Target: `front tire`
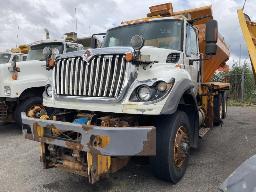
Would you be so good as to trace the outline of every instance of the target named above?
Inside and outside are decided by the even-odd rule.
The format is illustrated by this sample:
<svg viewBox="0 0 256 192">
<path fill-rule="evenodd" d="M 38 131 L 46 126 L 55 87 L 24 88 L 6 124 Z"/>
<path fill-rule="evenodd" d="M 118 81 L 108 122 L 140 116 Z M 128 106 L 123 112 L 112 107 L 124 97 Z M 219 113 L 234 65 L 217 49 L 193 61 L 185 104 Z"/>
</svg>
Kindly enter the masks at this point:
<svg viewBox="0 0 256 192">
<path fill-rule="evenodd" d="M 171 182 L 175 185 L 184 175 L 188 164 L 189 152 L 190 130 L 190 125 L 188 117 L 186 113 L 181 111 L 179 111 L 174 114 L 170 116 L 162 116 L 157 119 L 156 124 L 157 129 L 156 138 L 156 156 L 151 158 L 151 162 L 152 170 L 155 176 L 163 180 Z"/>
<path fill-rule="evenodd" d="M 42 99 L 41 97 L 31 97 L 23 101 L 17 106 L 15 111 L 14 113 L 14 117 L 16 122 L 19 127 L 22 127 L 22 123 L 21 114 L 23 112 L 27 112 L 30 108 L 31 110 L 31 107 L 38 105 L 42 105 L 43 100 Z"/>
</svg>

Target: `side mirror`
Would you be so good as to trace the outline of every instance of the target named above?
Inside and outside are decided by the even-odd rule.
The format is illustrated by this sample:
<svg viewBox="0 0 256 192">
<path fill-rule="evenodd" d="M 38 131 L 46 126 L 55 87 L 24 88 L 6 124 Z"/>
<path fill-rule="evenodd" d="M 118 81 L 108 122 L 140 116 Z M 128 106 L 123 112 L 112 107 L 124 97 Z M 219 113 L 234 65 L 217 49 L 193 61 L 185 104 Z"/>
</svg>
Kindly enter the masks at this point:
<svg viewBox="0 0 256 192">
<path fill-rule="evenodd" d="M 52 53 L 52 51 L 50 47 L 45 47 L 43 50 L 43 54 L 45 58 L 46 59 L 50 57 Z"/>
<path fill-rule="evenodd" d="M 12 57 L 12 63 L 15 63 L 16 64 L 18 57 L 17 59 L 17 55 L 14 55 L 13 59 Z"/>
<path fill-rule="evenodd" d="M 102 42 L 100 41 L 103 40 L 106 34 L 107 33 L 96 33 L 98 34 L 93 34 L 91 37 L 91 45 L 90 45 L 92 49 L 100 47 Z"/>
<path fill-rule="evenodd" d="M 91 48 L 95 49 L 96 48 L 98 47 L 97 39 L 93 37 L 91 39 Z"/>
<path fill-rule="evenodd" d="M 144 45 L 145 40 L 144 39 L 142 36 L 138 35 L 135 35 L 131 38 L 130 43 L 132 47 L 135 51 L 140 51 L 140 50 Z"/>
<path fill-rule="evenodd" d="M 144 38 L 140 35 L 136 35 L 132 36 L 132 37 L 130 41 L 130 44 L 134 50 L 135 58 L 138 59 L 141 54 L 140 53 L 141 48 L 144 46 L 144 42 L 145 42 Z"/>
<path fill-rule="evenodd" d="M 211 20 L 206 24 L 206 28 L 205 39 L 206 43 L 205 54 L 208 55 L 216 55 L 217 49 L 218 33 L 218 24 L 216 20 Z"/>
<path fill-rule="evenodd" d="M 18 59 L 18 57 L 19 56 L 15 55 L 12 60 L 11 65 L 11 67 L 8 67 L 9 72 L 13 73 L 18 72 L 20 72 L 20 68 L 16 66 L 18 65 L 16 63 Z"/>
<path fill-rule="evenodd" d="M 53 48 L 45 47 L 43 50 L 43 54 L 45 58 L 46 62 L 46 70 L 50 70 L 53 69 L 56 63 L 57 54 L 58 56 L 59 54 L 59 50 L 57 48 Z"/>
</svg>

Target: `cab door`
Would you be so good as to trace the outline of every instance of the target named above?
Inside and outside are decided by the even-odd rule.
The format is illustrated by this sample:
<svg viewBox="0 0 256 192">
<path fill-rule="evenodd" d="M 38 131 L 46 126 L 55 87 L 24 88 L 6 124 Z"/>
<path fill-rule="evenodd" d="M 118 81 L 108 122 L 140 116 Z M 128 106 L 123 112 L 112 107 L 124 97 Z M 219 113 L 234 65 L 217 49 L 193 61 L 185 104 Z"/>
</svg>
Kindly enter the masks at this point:
<svg viewBox="0 0 256 192">
<path fill-rule="evenodd" d="M 185 67 L 189 73 L 191 77 L 191 79 L 196 88 L 197 87 L 199 80 L 200 61 L 196 61 L 200 59 L 199 48 L 198 36 L 198 32 L 192 25 L 188 24 L 186 26 L 186 35 L 185 54 Z"/>
</svg>

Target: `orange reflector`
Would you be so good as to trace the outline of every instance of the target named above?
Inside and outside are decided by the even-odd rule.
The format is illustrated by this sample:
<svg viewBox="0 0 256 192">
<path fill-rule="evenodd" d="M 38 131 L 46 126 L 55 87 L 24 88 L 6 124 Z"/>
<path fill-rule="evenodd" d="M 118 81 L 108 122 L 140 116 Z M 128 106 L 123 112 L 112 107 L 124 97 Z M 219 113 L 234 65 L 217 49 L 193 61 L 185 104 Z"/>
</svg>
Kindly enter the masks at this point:
<svg viewBox="0 0 256 192">
<path fill-rule="evenodd" d="M 176 66 L 175 64 L 176 68 L 182 68 L 182 64 L 176 64 Z"/>
<path fill-rule="evenodd" d="M 12 80 L 17 80 L 18 76 L 18 73 L 16 72 L 12 74 Z"/>
<path fill-rule="evenodd" d="M 131 52 L 127 52 L 126 54 L 125 52 L 125 59 L 127 62 L 131 62 L 133 59 L 133 54 Z"/>
<path fill-rule="evenodd" d="M 54 68 L 54 67 L 56 63 L 54 59 L 50 58 L 48 60 L 48 66 L 50 69 Z"/>
</svg>

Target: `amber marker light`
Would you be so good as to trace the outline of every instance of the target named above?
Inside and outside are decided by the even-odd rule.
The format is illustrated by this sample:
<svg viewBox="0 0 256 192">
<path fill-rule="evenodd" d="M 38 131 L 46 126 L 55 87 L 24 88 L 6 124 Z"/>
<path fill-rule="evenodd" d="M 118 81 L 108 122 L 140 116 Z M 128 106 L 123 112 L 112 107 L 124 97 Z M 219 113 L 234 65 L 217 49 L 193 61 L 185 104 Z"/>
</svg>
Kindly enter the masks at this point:
<svg viewBox="0 0 256 192">
<path fill-rule="evenodd" d="M 18 78 L 18 73 L 16 72 L 15 71 L 12 75 L 12 80 L 17 80 Z"/>
<path fill-rule="evenodd" d="M 54 59 L 50 58 L 48 60 L 48 67 L 51 69 L 53 69 L 56 63 L 56 61 Z"/>
<path fill-rule="evenodd" d="M 182 68 L 182 64 L 176 64 L 176 66 L 175 64 L 176 68 L 180 68 L 181 69 Z"/>
<path fill-rule="evenodd" d="M 133 54 L 131 52 L 127 52 L 126 54 L 125 52 L 125 59 L 127 62 L 131 62 L 134 58 L 133 59 Z"/>
</svg>

